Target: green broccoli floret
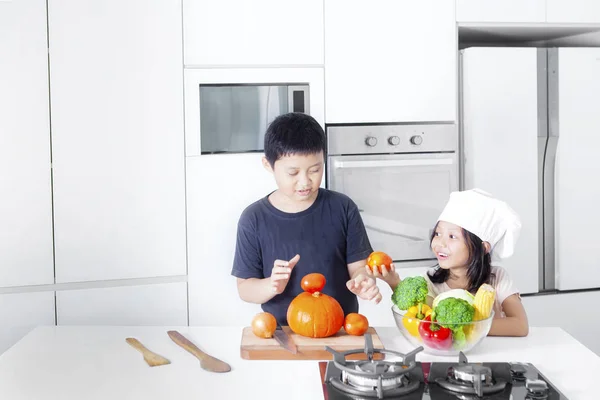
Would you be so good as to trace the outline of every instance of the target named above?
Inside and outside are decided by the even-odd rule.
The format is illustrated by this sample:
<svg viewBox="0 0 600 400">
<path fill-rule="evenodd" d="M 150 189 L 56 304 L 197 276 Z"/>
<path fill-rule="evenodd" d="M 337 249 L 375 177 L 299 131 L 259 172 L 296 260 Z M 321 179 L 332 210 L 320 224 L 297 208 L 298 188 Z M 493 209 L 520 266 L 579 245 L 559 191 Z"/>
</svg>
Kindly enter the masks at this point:
<svg viewBox="0 0 600 400">
<path fill-rule="evenodd" d="M 459 347 L 467 340 L 463 329 L 465 325 L 464 324 L 472 322 L 473 320 L 475 310 L 473 306 L 463 299 L 457 298 L 447 298 L 440 301 L 434 309 L 432 313 L 432 320 L 436 320 L 440 326 L 451 329 L 452 331 L 454 345 Z"/>
<path fill-rule="evenodd" d="M 416 276 L 412 277 L 408 277 L 402 280 L 396 287 L 392 295 L 392 302 L 401 310 L 407 310 L 411 307 L 425 302 L 428 292 L 428 286 L 424 277 L 420 276 Z"/>
</svg>

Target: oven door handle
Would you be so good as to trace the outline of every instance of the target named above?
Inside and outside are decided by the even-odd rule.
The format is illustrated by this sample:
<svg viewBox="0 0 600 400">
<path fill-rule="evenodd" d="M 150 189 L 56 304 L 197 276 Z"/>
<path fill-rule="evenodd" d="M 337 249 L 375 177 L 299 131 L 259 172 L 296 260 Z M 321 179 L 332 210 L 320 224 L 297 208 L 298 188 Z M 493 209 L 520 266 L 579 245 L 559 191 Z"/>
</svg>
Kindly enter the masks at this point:
<svg viewBox="0 0 600 400">
<path fill-rule="evenodd" d="M 454 161 L 452 158 L 444 158 L 442 159 L 415 159 L 393 160 L 372 160 L 350 161 L 335 160 L 332 166 L 337 169 L 346 168 L 366 168 L 389 167 L 419 166 L 453 165 Z"/>
</svg>

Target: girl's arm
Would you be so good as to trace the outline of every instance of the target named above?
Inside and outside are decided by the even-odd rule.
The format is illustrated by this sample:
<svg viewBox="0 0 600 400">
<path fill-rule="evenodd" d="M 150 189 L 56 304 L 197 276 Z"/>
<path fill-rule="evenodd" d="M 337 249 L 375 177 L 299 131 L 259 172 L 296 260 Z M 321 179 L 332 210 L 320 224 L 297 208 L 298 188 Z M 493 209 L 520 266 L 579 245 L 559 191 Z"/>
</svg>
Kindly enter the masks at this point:
<svg viewBox="0 0 600 400">
<path fill-rule="evenodd" d="M 525 310 L 518 294 L 513 294 L 504 300 L 502 304 L 502 308 L 506 316 L 505 318 L 494 318 L 492 324 L 491 328 L 488 334 L 490 336 L 527 336 L 528 334 L 529 328 L 527 316 Z"/>
</svg>

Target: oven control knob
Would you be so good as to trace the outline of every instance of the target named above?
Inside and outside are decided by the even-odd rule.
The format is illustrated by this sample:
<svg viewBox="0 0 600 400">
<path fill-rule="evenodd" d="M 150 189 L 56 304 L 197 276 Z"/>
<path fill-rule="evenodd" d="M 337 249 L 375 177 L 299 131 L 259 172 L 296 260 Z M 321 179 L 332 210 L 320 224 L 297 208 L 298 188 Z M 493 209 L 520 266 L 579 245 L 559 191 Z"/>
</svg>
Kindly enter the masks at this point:
<svg viewBox="0 0 600 400">
<path fill-rule="evenodd" d="M 415 135 L 416 136 L 412 136 L 410 139 L 411 144 L 415 145 L 419 145 L 421 144 L 423 140 L 421 136 Z"/>
<path fill-rule="evenodd" d="M 388 143 L 393 146 L 397 146 L 400 142 L 400 138 L 397 136 L 390 136 L 388 139 Z"/>
<path fill-rule="evenodd" d="M 549 390 L 548 385 L 545 381 L 538 379 L 527 379 L 525 384 L 527 392 L 530 394 L 537 395 L 542 395 L 547 394 Z"/>
<path fill-rule="evenodd" d="M 366 145 L 370 147 L 374 147 L 377 143 L 377 139 L 376 137 L 368 136 L 365 141 Z"/>
</svg>

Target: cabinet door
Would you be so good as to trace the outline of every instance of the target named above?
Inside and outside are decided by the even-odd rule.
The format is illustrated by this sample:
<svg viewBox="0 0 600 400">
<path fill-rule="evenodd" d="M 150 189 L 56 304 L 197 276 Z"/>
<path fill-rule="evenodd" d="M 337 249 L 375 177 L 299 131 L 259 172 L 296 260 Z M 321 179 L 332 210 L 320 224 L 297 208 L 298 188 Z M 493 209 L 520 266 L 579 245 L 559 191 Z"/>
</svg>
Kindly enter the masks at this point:
<svg viewBox="0 0 600 400">
<path fill-rule="evenodd" d="M 260 305 L 247 303 L 240 299 L 237 291 L 236 278 L 231 275 L 236 242 L 237 224 L 241 213 L 249 205 L 277 188 L 272 175 L 263 168 L 261 162 L 262 154 L 241 154 L 239 155 L 212 155 L 188 158 L 187 163 L 188 228 L 189 234 L 189 242 L 194 244 L 189 247 L 189 302 L 190 326 L 215 325 L 232 325 L 249 324 L 255 314 L 261 311 Z M 211 187 L 218 196 L 207 195 L 206 187 Z M 229 182 L 235 181 L 239 182 L 233 187 Z M 218 176 L 210 171 L 219 170 Z M 206 282 L 206 276 L 210 276 L 210 283 Z"/>
<path fill-rule="evenodd" d="M 600 23 L 600 2 L 597 0 L 547 0 L 547 22 L 556 23 Z"/>
<path fill-rule="evenodd" d="M 252 1 L 238 0 L 183 0 L 184 43 L 184 62 L 186 66 L 205 65 L 272 65 L 279 64 L 296 65 L 323 64 L 323 0 L 305 0 L 301 2 L 294 2 L 275 0 L 256 0 Z"/>
<path fill-rule="evenodd" d="M 0 111 L 0 287 L 47 284 L 54 283 L 52 236 L 52 217 L 48 71 L 46 22 L 46 0 L 24 0 L 11 2 L 0 2 Z"/>
<path fill-rule="evenodd" d="M 598 112 L 600 101 L 600 48 L 560 48 L 558 52 L 558 139 L 556 151 L 555 178 L 555 224 L 556 278 L 557 288 L 561 290 L 600 288 L 600 276 L 594 253 L 597 247 L 596 232 L 596 224 L 600 194 L 598 152 L 600 145 L 600 116 Z"/>
<path fill-rule="evenodd" d="M 181 39 L 181 4 L 166 0 L 149 2 L 142 0 L 110 1 L 74 0 L 49 0 L 50 70 L 52 115 L 52 140 L 54 175 L 56 281 L 64 282 L 186 274 L 183 102 L 183 83 Z"/>
<path fill-rule="evenodd" d="M 55 301 L 54 292 L 48 292 L 21 293 L 5 294 L 0 294 L 0 355 L 22 338 L 34 328 L 41 325 L 55 325 Z"/>
<path fill-rule="evenodd" d="M 372 2 L 348 2 L 341 0 L 330 0 L 325 2 L 325 63 L 326 123 L 418 121 L 454 121 L 456 117 L 457 77 L 457 40 L 454 1 L 403 1 L 391 0 Z"/>
<path fill-rule="evenodd" d="M 509 23 L 544 23 L 546 20 L 546 0 L 530 0 L 526 1 L 518 0 L 505 0 L 501 1 L 495 0 L 456 0 L 456 22 L 486 22 Z"/>
<path fill-rule="evenodd" d="M 183 282 L 174 283 L 85 289 L 60 291 L 56 293 L 57 325 L 172 325 L 183 326 L 187 325 L 187 284 Z"/>
<path fill-rule="evenodd" d="M 474 47 L 463 50 L 462 67 L 463 134 L 464 190 L 479 188 L 508 203 L 520 217 L 522 227 L 514 253 L 511 257 L 501 260 L 493 260 L 493 264 L 505 267 L 520 293 L 538 293 L 539 262 L 539 236 L 538 177 L 544 161 L 538 158 L 538 79 L 537 50 L 533 48 L 480 48 Z"/>
</svg>

